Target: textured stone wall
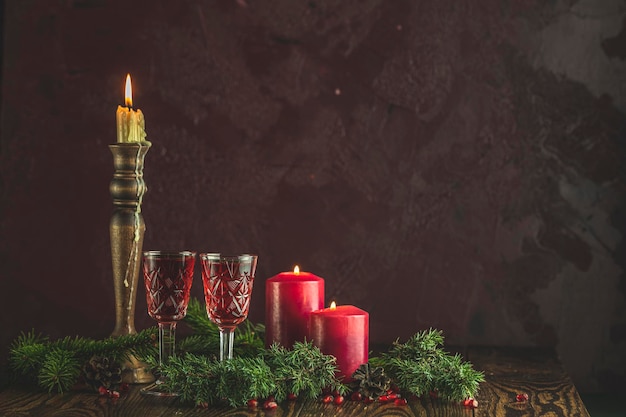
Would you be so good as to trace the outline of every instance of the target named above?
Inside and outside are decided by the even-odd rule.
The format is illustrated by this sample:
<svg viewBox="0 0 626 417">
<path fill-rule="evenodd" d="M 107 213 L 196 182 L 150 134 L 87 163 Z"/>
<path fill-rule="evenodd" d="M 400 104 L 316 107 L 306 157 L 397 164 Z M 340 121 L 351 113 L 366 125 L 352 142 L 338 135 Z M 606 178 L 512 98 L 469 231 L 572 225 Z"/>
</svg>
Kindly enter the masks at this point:
<svg viewBox="0 0 626 417">
<path fill-rule="evenodd" d="M 253 251 L 261 255 L 250 318 L 263 321 L 264 279 L 296 265 L 326 278 L 326 303 L 354 304 L 370 312 L 371 342 L 386 343 L 432 326 L 443 330 L 450 344 L 554 345 L 581 390 L 626 388 L 626 313 L 624 172 L 626 119 L 626 5 L 623 1 L 441 0 L 230 1 L 6 0 L 0 162 L 0 260 L 5 314 L 0 346 L 3 350 L 20 331 L 33 328 L 53 336 L 71 334 L 104 337 L 113 329 L 113 297 L 108 229 L 112 206 L 108 190 L 113 168 L 107 144 L 115 142 L 115 107 L 122 102 L 124 74 L 132 73 L 135 103 L 146 115 L 148 139 L 154 143 L 146 158 L 145 178 L 149 188 L 142 207 L 147 227 L 144 249 L 176 248 L 203 251 Z M 139 329 L 151 325 L 140 292 L 136 321 Z M 197 278 L 193 292 L 200 298 L 202 286 Z"/>
</svg>

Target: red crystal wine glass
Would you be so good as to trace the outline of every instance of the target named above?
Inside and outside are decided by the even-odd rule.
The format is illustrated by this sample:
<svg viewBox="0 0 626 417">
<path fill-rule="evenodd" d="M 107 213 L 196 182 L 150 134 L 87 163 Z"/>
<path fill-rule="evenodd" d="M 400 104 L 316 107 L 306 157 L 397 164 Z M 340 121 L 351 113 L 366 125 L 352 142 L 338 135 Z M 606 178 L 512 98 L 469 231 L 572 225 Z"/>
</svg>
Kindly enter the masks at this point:
<svg viewBox="0 0 626 417">
<path fill-rule="evenodd" d="M 249 254 L 237 255 L 222 255 L 218 253 L 202 253 L 200 255 L 207 313 L 210 320 L 218 326 L 220 333 L 220 360 L 232 359 L 233 353 L 234 329 L 247 318 L 258 256 Z"/>
<path fill-rule="evenodd" d="M 175 355 L 175 332 L 177 322 L 185 317 L 190 296 L 190 291 L 192 284 L 196 253 L 189 251 L 176 252 L 156 251 L 148 251 L 143 253 L 143 272 L 148 310 L 148 315 L 158 322 L 159 332 L 159 365 L 163 364 L 169 357 Z M 142 389 L 141 393 L 146 395 L 167 396 L 178 396 L 179 394 L 166 391 L 160 388 L 164 381 L 160 378 L 152 384 Z"/>
</svg>

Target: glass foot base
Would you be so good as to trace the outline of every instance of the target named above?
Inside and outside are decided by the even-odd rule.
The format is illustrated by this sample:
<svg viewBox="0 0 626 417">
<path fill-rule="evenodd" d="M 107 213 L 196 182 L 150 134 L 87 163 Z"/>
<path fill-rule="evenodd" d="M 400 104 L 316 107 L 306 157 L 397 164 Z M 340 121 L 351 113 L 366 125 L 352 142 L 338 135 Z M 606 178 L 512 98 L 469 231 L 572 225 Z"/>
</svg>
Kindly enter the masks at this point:
<svg viewBox="0 0 626 417">
<path fill-rule="evenodd" d="M 153 383 L 141 389 L 140 392 L 143 395 L 155 397 L 173 398 L 181 396 L 179 393 L 167 391 L 163 386 L 163 381 L 158 380 Z"/>
</svg>

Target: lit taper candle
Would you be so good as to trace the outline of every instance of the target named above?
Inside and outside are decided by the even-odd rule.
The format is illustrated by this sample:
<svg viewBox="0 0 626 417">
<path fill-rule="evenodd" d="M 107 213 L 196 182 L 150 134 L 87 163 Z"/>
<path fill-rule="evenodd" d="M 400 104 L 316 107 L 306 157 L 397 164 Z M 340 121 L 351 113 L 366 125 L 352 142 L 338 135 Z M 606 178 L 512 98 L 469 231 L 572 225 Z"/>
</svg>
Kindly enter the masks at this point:
<svg viewBox="0 0 626 417">
<path fill-rule="evenodd" d="M 132 87 L 130 74 L 127 74 L 125 86 L 125 106 L 118 106 L 116 114 L 117 134 L 117 143 L 126 143 L 141 142 L 145 141 L 146 136 L 145 127 L 145 120 L 141 110 L 133 108 L 132 91 Z"/>
</svg>

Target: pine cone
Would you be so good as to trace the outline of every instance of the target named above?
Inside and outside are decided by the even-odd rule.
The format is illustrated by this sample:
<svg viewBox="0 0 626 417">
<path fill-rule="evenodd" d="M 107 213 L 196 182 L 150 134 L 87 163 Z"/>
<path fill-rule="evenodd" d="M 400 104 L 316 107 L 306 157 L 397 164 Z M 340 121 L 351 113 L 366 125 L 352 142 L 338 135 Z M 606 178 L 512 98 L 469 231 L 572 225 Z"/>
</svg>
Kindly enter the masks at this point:
<svg viewBox="0 0 626 417">
<path fill-rule="evenodd" d="M 372 368 L 369 363 L 361 365 L 352 375 L 353 380 L 351 387 L 354 391 L 358 391 L 365 397 L 369 397 L 376 398 L 385 394 L 390 387 L 390 379 L 386 376 L 382 367 L 378 367 Z"/>
<path fill-rule="evenodd" d="M 121 375 L 122 371 L 119 363 L 106 357 L 92 356 L 88 362 L 83 367 L 83 372 L 86 383 L 96 391 L 101 387 L 112 390 L 118 388 L 122 380 Z"/>
</svg>

